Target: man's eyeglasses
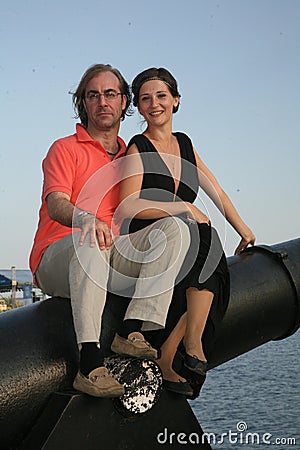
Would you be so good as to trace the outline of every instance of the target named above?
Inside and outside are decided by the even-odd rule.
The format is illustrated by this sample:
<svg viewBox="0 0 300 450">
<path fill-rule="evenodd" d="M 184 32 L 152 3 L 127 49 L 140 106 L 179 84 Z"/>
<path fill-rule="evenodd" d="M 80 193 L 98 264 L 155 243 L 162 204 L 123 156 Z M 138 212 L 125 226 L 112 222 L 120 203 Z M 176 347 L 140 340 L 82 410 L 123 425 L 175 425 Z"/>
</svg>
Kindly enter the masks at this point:
<svg viewBox="0 0 300 450">
<path fill-rule="evenodd" d="M 97 91 L 89 91 L 86 95 L 86 100 L 91 103 L 98 103 L 100 100 L 101 96 L 103 96 L 105 100 L 110 101 L 116 100 L 119 95 L 123 95 L 122 93 L 118 93 L 112 90 L 106 90 L 108 91 L 104 91 L 104 93 L 101 93 Z"/>
</svg>

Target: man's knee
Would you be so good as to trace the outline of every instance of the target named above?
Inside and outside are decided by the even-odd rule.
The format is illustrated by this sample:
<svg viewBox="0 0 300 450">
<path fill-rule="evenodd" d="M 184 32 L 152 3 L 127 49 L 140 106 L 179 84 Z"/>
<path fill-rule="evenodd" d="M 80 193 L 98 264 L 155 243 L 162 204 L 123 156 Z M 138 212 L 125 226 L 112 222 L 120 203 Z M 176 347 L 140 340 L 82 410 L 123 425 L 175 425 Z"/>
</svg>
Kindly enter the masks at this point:
<svg viewBox="0 0 300 450">
<path fill-rule="evenodd" d="M 75 249 L 74 254 L 74 258 L 77 258 L 78 260 L 95 261 L 95 263 L 104 262 L 107 264 L 110 264 L 110 257 L 111 249 L 107 249 L 101 250 L 100 249 L 97 243 L 94 247 L 91 247 L 88 239 L 86 239 L 82 245 L 79 245 L 79 236 L 74 236 L 74 247 Z"/>
</svg>

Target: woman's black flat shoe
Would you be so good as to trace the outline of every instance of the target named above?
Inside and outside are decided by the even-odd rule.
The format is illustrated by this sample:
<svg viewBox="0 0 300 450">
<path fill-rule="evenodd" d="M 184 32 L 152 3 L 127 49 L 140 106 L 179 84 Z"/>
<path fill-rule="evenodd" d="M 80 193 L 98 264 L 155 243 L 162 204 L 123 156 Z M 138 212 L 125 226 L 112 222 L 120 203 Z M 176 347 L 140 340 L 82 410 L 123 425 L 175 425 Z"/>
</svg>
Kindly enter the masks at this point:
<svg viewBox="0 0 300 450">
<path fill-rule="evenodd" d="M 208 363 L 197 358 L 196 356 L 192 356 L 188 354 L 187 353 L 184 346 L 182 340 L 178 348 L 179 353 L 183 359 L 184 366 L 191 371 L 202 376 L 205 376 L 208 369 Z"/>
<path fill-rule="evenodd" d="M 184 359 L 184 363 L 185 367 L 194 372 L 200 375 L 205 376 L 208 368 L 208 363 L 204 361 L 200 360 L 195 356 L 192 356 L 186 353 L 185 352 Z"/>
<path fill-rule="evenodd" d="M 167 380 L 163 380 L 163 386 L 168 390 L 178 394 L 184 395 L 188 397 L 194 396 L 193 395 L 193 390 L 188 382 L 183 382 L 181 381 L 175 382 Z"/>
</svg>

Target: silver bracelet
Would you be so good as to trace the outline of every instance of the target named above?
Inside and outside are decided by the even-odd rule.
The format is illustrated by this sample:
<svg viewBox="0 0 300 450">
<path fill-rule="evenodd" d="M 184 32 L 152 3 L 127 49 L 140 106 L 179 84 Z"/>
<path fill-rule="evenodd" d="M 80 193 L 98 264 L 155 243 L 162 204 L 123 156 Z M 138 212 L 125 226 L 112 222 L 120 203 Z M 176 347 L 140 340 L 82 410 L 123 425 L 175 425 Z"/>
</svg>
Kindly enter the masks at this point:
<svg viewBox="0 0 300 450">
<path fill-rule="evenodd" d="M 93 214 L 87 211 L 82 211 L 78 213 L 76 217 L 76 221 L 78 226 L 80 227 L 78 228 L 82 228 L 83 223 L 82 221 L 84 217 L 89 216 L 87 215 L 93 216 Z"/>
</svg>

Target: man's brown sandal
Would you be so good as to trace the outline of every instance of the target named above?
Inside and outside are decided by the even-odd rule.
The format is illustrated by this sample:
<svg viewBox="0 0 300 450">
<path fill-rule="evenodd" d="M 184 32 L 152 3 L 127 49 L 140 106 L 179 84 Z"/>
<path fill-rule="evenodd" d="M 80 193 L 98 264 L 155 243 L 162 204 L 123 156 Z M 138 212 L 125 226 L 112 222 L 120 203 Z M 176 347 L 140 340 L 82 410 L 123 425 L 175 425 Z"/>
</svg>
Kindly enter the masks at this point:
<svg viewBox="0 0 300 450">
<path fill-rule="evenodd" d="M 74 380 L 73 385 L 74 389 L 95 397 L 118 397 L 124 394 L 125 390 L 123 386 L 113 377 L 106 367 L 99 367 L 90 372 L 90 374 L 86 378 L 79 370 Z"/>
<path fill-rule="evenodd" d="M 124 355 L 128 355 L 133 357 L 140 358 L 157 359 L 157 350 L 152 347 L 150 343 L 146 341 L 143 335 L 139 332 L 133 332 L 129 334 L 127 339 L 122 337 L 117 334 L 115 336 L 111 346 L 111 350 L 116 353 Z"/>
</svg>

